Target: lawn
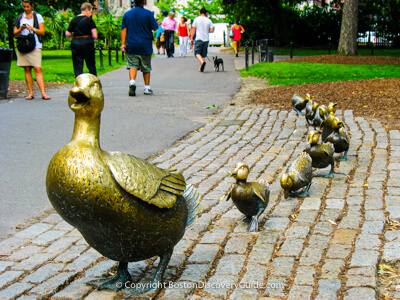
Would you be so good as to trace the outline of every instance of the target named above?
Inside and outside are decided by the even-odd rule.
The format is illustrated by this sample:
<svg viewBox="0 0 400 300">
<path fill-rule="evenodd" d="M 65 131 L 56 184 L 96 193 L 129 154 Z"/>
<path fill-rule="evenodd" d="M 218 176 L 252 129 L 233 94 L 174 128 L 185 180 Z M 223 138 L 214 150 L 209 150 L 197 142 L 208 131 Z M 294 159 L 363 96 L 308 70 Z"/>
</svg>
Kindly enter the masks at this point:
<svg viewBox="0 0 400 300">
<path fill-rule="evenodd" d="M 273 85 L 289 85 L 322 82 L 343 81 L 369 79 L 380 78 L 395 78 L 400 76 L 400 65 L 348 65 L 334 64 L 312 63 L 288 63 L 283 62 L 279 63 L 261 63 L 250 66 L 247 72 L 244 68 L 241 72 L 242 77 L 253 76 L 268 79 L 268 84 Z"/>
<path fill-rule="evenodd" d="M 329 48 L 309 48 L 303 47 L 305 48 L 293 48 L 292 52 L 293 56 L 306 56 L 321 55 L 325 55 L 329 54 Z M 373 54 L 377 56 L 395 56 L 399 57 L 400 53 L 399 49 L 391 48 L 373 48 Z M 290 56 L 290 47 L 286 47 L 284 48 L 274 48 L 274 55 L 283 55 Z M 371 55 L 371 48 L 367 47 L 358 47 L 358 55 Z M 330 54 L 337 54 L 337 46 L 334 47 L 332 46 Z"/>
<path fill-rule="evenodd" d="M 74 83 L 75 79 L 73 68 L 71 52 L 70 50 L 43 50 L 42 55 L 42 67 L 46 82 Z M 100 64 L 99 51 L 96 52 L 96 66 L 98 75 L 106 73 L 112 70 L 117 69 L 126 64 L 121 58 L 121 53 L 119 50 L 119 62 L 117 65 L 115 51 L 112 52 L 112 57 L 111 68 L 109 65 L 108 51 L 103 51 L 103 63 L 104 69 L 101 71 Z M 24 69 L 20 67 L 17 67 L 17 61 L 12 61 L 9 80 L 24 80 Z M 85 65 L 84 72 L 89 72 Z"/>
</svg>

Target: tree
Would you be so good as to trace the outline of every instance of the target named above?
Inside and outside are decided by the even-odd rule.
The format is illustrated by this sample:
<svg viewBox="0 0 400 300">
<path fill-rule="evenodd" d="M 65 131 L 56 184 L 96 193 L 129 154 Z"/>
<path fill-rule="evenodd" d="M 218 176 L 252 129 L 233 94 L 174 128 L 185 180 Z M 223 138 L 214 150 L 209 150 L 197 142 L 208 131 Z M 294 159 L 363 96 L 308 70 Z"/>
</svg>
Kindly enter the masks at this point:
<svg viewBox="0 0 400 300">
<path fill-rule="evenodd" d="M 238 18 L 252 39 L 269 38 L 275 38 L 275 46 L 279 46 L 288 41 L 288 37 L 291 33 L 291 27 L 292 21 L 296 14 L 294 10 L 296 4 L 300 3 L 302 0 L 271 0 L 267 1 L 263 0 L 245 0 L 241 1 L 225 1 L 223 7 L 224 7 L 224 11 L 227 15 L 227 19 L 231 24 L 237 18 Z"/>
<path fill-rule="evenodd" d="M 223 12 L 222 4 L 222 0 L 207 1 L 203 0 L 195 0 L 193 1 L 188 1 L 187 5 L 186 7 L 180 6 L 181 11 L 182 10 L 187 11 L 186 16 L 191 18 L 192 20 L 196 17 L 199 16 L 200 9 L 203 7 L 207 10 L 208 16 L 211 20 L 215 23 L 223 21 L 220 16 Z"/>
<path fill-rule="evenodd" d="M 338 54 L 341 55 L 357 55 L 357 45 L 358 23 L 358 14 L 359 0 L 346 0 L 344 3 L 342 21 L 339 41 Z"/>
<path fill-rule="evenodd" d="M 176 2 L 176 0 L 159 0 L 161 1 L 154 2 L 154 5 L 159 8 L 160 12 L 156 17 L 156 19 L 161 20 L 163 20 L 164 16 L 162 14 L 163 11 L 168 10 L 172 10 L 176 8 L 177 7 Z"/>
<path fill-rule="evenodd" d="M 116 33 L 119 33 L 119 24 L 121 23 L 119 19 L 114 17 L 111 13 L 106 15 L 100 15 L 98 27 L 99 27 L 99 31 L 105 36 L 108 43 L 108 47 L 111 48 L 112 46 L 112 41 L 115 36 Z M 119 37 L 118 35 L 117 38 Z"/>
<path fill-rule="evenodd" d="M 0 18 L 3 18 L 7 23 L 8 31 L 9 47 L 15 49 L 14 40 L 14 36 L 13 32 L 14 28 L 14 22 L 16 18 L 19 13 L 23 12 L 22 6 L 20 0 L 0 0 Z M 34 6 L 34 11 L 35 11 L 41 14 L 45 17 L 50 15 L 53 10 L 71 9 L 75 14 L 80 12 L 81 1 L 71 0 L 60 1 L 56 0 L 36 0 Z M 87 1 L 93 3 L 95 0 L 89 0 Z"/>
</svg>

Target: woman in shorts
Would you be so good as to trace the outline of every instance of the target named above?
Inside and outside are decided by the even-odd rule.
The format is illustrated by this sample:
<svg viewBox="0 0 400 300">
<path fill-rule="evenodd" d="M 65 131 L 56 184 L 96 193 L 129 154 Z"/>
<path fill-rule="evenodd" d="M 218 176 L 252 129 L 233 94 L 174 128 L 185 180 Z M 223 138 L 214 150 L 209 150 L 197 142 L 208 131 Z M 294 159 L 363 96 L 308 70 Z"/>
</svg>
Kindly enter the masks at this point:
<svg viewBox="0 0 400 300">
<path fill-rule="evenodd" d="M 33 31 L 35 36 L 36 45 L 34 50 L 28 53 L 23 53 L 17 52 L 17 66 L 23 67 L 25 72 L 25 79 L 30 94 L 26 98 L 26 100 L 30 100 L 34 99 L 33 84 L 32 69 L 34 70 L 36 77 L 36 81 L 41 91 L 43 100 L 50 100 L 51 98 L 46 94 L 43 74 L 41 66 L 42 56 L 42 43 L 38 36 L 44 36 L 45 32 L 45 29 L 43 17 L 39 14 L 33 12 L 33 0 L 23 0 L 22 4 L 24 11 L 22 17 L 16 19 L 14 30 L 14 36 L 26 35 L 31 31 Z M 38 29 L 34 25 L 34 14 L 36 14 Z"/>
</svg>

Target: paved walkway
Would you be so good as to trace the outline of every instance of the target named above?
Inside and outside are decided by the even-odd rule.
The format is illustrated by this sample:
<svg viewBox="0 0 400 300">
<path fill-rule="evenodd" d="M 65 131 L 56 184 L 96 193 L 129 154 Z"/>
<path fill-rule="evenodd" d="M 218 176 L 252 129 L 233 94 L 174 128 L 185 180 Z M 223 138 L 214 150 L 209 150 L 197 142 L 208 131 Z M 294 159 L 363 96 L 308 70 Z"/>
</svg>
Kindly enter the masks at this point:
<svg viewBox="0 0 400 300">
<path fill-rule="evenodd" d="M 400 131 L 386 131 L 378 121 L 355 117 L 350 110 L 337 112 L 349 127 L 351 142 L 347 160 L 336 164 L 334 179 L 320 177 L 329 170 L 320 170 L 316 172 L 308 197 L 284 199 L 279 180 L 281 173 L 297 154 L 304 149 L 307 130 L 305 120 L 291 112 L 273 110 L 265 107 L 227 106 L 215 120 L 155 158 L 153 162 L 167 168 L 174 167 L 182 170 L 188 182 L 197 186 L 203 198 L 201 216 L 176 247 L 166 274 L 166 286 L 157 299 L 347 299 L 376 299 L 380 296 L 377 275 L 379 260 L 396 261 L 400 256 L 400 230 L 387 231 L 387 220 L 400 220 L 400 205 L 398 199 L 400 195 Z M 116 263 L 105 258 L 89 247 L 79 233 L 54 213 L 0 243 L 0 299 L 122 299 L 124 294 L 111 291 L 97 291 L 84 283 L 96 277 L 108 276 L 110 271 L 115 271 Z M 225 197 L 235 180 L 225 175 L 240 161 L 246 162 L 251 167 L 250 180 L 263 179 L 270 183 L 271 193 L 269 204 L 261 219 L 258 233 L 247 233 L 247 224 L 240 221 L 242 214 Z M 135 282 L 146 283 L 152 278 L 158 261 L 154 259 L 130 264 L 129 267 Z M 400 292 L 393 297 L 400 298 Z"/>
</svg>

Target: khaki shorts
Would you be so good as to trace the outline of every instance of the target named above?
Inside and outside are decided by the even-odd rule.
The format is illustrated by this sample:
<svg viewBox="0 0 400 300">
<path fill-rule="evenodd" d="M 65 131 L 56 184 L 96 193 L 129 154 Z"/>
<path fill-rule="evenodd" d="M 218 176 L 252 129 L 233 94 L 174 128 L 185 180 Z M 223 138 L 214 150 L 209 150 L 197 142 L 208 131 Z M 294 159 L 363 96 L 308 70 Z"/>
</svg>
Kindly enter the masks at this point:
<svg viewBox="0 0 400 300">
<path fill-rule="evenodd" d="M 42 57 L 42 49 L 40 48 L 35 48 L 34 50 L 28 53 L 21 53 L 17 52 L 17 66 L 22 67 L 41 67 Z"/>
<path fill-rule="evenodd" d="M 144 73 L 148 73 L 152 70 L 151 63 L 151 56 L 153 55 L 140 55 L 126 54 L 126 57 L 127 69 L 133 68 L 139 70 L 140 70 Z"/>
</svg>

